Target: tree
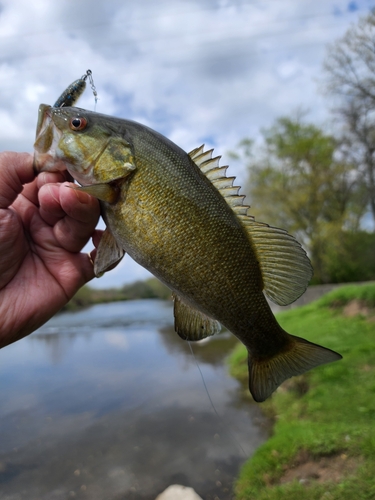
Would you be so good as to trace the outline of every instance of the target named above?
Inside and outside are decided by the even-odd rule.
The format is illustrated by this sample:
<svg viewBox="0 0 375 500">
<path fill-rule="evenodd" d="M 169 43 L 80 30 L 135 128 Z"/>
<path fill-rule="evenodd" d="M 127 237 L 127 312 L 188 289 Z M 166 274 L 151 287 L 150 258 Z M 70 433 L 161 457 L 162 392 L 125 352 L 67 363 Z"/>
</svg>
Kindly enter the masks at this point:
<svg viewBox="0 0 375 500">
<path fill-rule="evenodd" d="M 335 97 L 337 101 L 336 113 L 343 123 L 343 142 L 344 150 L 358 166 L 358 170 L 366 182 L 367 189 L 366 193 L 371 212 L 375 224 L 375 9 L 366 17 L 360 19 L 357 25 L 353 25 L 342 38 L 330 47 L 324 65 L 326 87 L 329 93 Z"/>
<path fill-rule="evenodd" d="M 249 181 L 247 189 L 250 196 L 252 206 L 251 213 L 258 220 L 282 228 L 295 235 L 308 251 L 314 268 L 315 282 L 329 282 L 331 279 L 327 263 L 328 250 L 333 241 L 338 242 L 343 231 L 354 231 L 358 229 L 366 204 L 361 195 L 362 186 L 353 172 L 353 165 L 336 156 L 337 141 L 312 124 L 302 124 L 299 119 L 279 118 L 273 127 L 263 131 L 265 147 L 260 158 L 253 159 L 250 148 L 251 143 L 248 139 L 242 143 L 242 156 L 249 168 Z"/>
<path fill-rule="evenodd" d="M 375 233 L 371 233 L 361 230 L 356 231 L 342 231 L 338 240 L 332 240 L 325 257 L 326 261 L 326 265 L 330 276 L 330 282 L 336 283 L 366 281 L 375 279 L 375 261 L 374 257 L 375 241 Z"/>
</svg>

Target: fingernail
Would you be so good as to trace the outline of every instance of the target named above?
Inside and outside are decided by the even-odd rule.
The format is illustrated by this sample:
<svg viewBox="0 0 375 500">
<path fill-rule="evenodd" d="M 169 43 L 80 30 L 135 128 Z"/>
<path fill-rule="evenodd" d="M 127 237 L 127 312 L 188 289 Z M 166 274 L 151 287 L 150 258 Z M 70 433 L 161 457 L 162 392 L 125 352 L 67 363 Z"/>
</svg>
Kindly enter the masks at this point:
<svg viewBox="0 0 375 500">
<path fill-rule="evenodd" d="M 91 201 L 91 196 L 86 193 L 76 190 L 76 194 L 78 195 L 78 200 L 79 200 L 81 204 L 89 204 Z"/>
<path fill-rule="evenodd" d="M 60 182 L 64 180 L 64 178 L 62 174 L 58 172 L 41 172 L 38 177 L 38 182 L 40 188 L 43 184 L 54 183 Z"/>
<path fill-rule="evenodd" d="M 77 185 L 75 185 L 67 182 L 63 185 L 73 190 L 75 193 L 78 200 L 81 204 L 89 204 L 91 200 L 91 196 L 86 193 L 79 190 Z"/>
</svg>

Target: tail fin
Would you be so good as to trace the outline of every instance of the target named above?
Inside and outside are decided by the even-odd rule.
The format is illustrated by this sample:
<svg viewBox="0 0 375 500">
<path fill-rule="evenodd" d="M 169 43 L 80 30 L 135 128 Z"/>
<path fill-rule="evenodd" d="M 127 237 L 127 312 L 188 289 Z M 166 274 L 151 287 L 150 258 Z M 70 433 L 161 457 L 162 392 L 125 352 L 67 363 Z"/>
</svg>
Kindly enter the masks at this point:
<svg viewBox="0 0 375 500">
<path fill-rule="evenodd" d="M 249 389 L 255 401 L 262 402 L 268 398 L 277 388 L 281 383 L 292 376 L 299 375 L 317 366 L 338 360 L 343 357 L 336 352 L 295 336 L 289 335 L 291 341 L 288 348 L 268 359 L 264 359 L 260 361 L 253 357 L 250 352 L 248 357 L 249 379 Z"/>
</svg>

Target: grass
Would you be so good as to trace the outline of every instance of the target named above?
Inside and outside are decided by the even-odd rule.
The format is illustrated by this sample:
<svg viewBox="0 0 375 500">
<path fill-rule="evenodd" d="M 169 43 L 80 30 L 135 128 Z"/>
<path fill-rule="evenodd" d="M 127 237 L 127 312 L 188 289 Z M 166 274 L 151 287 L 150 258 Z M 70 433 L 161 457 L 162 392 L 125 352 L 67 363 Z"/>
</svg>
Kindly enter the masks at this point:
<svg viewBox="0 0 375 500">
<path fill-rule="evenodd" d="M 370 283 L 358 286 L 359 285 L 348 285 L 341 287 L 322 297 L 318 302 L 319 306 L 334 307 L 341 307 L 347 305 L 351 300 L 356 300 L 368 307 L 373 308 L 375 307 L 375 284 L 371 281 Z"/>
<path fill-rule="evenodd" d="M 262 404 L 265 413 L 274 418 L 273 434 L 269 439 L 242 468 L 235 490 L 237 500 L 302 500 L 330 500 L 375 499 L 375 310 L 372 317 L 357 316 L 352 318 L 344 317 L 341 307 L 353 300 L 358 300 L 369 308 L 373 308 L 375 304 L 375 283 L 361 286 L 346 286 L 333 291 L 310 305 L 280 314 L 278 320 L 285 330 L 340 352 L 343 356 L 343 360 L 317 368 L 306 374 L 292 379 L 283 384 L 269 400 Z M 313 464 L 325 457 L 342 457 L 343 463 L 349 461 L 355 465 L 337 481 L 328 479 L 323 482 L 312 479 L 304 483 L 296 480 L 284 483 L 281 480 L 288 470 L 292 469 L 302 454 Z M 237 346 L 230 359 L 231 373 L 247 383 L 247 356 L 243 345 Z"/>
</svg>

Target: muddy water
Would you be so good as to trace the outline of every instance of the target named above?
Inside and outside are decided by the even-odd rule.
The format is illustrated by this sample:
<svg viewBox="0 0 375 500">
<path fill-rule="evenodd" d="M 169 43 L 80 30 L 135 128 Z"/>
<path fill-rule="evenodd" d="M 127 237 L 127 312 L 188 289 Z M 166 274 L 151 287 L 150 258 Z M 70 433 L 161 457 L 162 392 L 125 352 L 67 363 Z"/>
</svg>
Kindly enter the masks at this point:
<svg viewBox="0 0 375 500">
<path fill-rule="evenodd" d="M 170 484 L 180 484 L 193 487 L 204 500 L 230 499 L 233 481 L 241 465 L 267 437 L 267 427 L 258 405 L 242 398 L 242 389 L 239 383 L 228 375 L 224 359 L 234 345 L 235 339 L 227 333 L 194 345 L 195 361 L 187 344 L 172 331 L 173 316 L 171 303 L 159 301 L 133 301 L 96 306 L 80 312 L 58 315 L 31 336 L 0 351 L 0 500 L 58 500 L 71 498 L 97 500 L 153 499 Z M 195 362 L 197 361 L 218 415 L 214 412 Z"/>
</svg>

